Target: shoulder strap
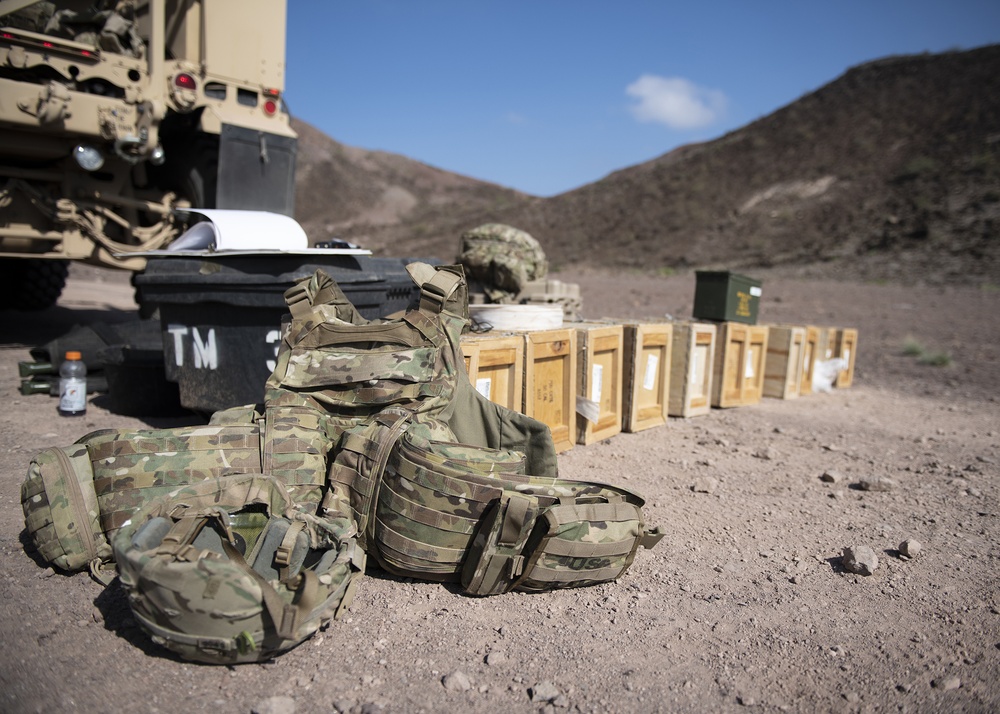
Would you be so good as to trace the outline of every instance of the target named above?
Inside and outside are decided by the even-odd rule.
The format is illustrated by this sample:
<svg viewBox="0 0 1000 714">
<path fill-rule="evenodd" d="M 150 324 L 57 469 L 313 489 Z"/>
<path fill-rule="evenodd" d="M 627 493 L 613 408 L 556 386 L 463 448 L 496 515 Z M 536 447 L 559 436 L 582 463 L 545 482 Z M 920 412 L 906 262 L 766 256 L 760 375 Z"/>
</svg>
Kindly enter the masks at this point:
<svg viewBox="0 0 1000 714">
<path fill-rule="evenodd" d="M 364 324 L 368 321 L 362 317 L 337 284 L 323 269 L 317 269 L 312 275 L 298 281 L 284 293 L 284 298 L 294 319 L 304 319 L 315 306 L 322 305 L 332 305 L 336 308 L 338 318 L 354 324 Z"/>
<path fill-rule="evenodd" d="M 468 295 L 463 267 L 459 265 L 445 266 L 432 266 L 426 263 L 415 262 L 407 265 L 406 269 L 416 284 L 420 287 L 421 294 L 419 309 L 423 312 L 435 315 L 445 311 L 467 318 L 468 308 Z"/>
</svg>

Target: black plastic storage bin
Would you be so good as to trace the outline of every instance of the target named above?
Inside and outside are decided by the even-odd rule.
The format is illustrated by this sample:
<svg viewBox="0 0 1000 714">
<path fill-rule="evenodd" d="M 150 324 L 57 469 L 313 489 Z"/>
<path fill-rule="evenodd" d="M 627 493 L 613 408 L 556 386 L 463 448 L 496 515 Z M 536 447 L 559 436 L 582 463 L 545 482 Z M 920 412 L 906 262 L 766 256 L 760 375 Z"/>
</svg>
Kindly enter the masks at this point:
<svg viewBox="0 0 1000 714">
<path fill-rule="evenodd" d="M 731 321 L 754 325 L 757 321 L 761 289 L 761 281 L 742 275 L 726 271 L 696 271 L 696 286 L 693 313 L 695 319 L 725 322 Z"/>
<path fill-rule="evenodd" d="M 419 293 L 404 267 L 415 258 L 380 258 L 364 255 L 272 253 L 256 255 L 150 257 L 145 271 L 134 276 L 138 298 L 144 309 L 158 308 L 163 335 L 164 367 L 168 381 L 178 382 L 182 406 L 206 414 L 232 406 L 260 403 L 281 341 L 282 320 L 289 314 L 282 294 L 297 280 L 322 268 L 336 283 L 364 317 L 374 319 L 406 308 Z"/>
</svg>

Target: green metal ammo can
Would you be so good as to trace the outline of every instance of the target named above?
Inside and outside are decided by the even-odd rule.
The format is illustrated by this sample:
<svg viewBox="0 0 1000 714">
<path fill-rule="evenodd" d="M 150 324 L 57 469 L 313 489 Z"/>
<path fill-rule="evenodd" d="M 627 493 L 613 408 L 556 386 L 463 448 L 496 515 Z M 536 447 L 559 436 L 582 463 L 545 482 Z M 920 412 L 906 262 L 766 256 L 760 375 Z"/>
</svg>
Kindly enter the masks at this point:
<svg viewBox="0 0 1000 714">
<path fill-rule="evenodd" d="M 738 322 L 752 325 L 757 323 L 758 310 L 761 293 L 761 281 L 728 271 L 696 271 L 696 286 L 693 313 L 695 319 Z"/>
</svg>

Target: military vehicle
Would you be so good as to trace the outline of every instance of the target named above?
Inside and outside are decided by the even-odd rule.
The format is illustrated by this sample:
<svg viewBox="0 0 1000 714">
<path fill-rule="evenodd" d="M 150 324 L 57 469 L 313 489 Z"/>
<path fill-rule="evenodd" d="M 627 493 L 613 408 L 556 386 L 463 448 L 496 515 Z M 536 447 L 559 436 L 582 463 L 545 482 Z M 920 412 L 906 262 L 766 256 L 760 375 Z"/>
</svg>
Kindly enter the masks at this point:
<svg viewBox="0 0 1000 714">
<path fill-rule="evenodd" d="M 296 138 L 283 103 L 286 7 L 285 0 L 0 0 L 0 308 L 41 309 L 54 304 L 62 289 L 70 261 L 138 271 L 146 261 L 133 253 L 165 247 L 186 228 L 184 207 L 268 210 L 293 215 Z"/>
</svg>

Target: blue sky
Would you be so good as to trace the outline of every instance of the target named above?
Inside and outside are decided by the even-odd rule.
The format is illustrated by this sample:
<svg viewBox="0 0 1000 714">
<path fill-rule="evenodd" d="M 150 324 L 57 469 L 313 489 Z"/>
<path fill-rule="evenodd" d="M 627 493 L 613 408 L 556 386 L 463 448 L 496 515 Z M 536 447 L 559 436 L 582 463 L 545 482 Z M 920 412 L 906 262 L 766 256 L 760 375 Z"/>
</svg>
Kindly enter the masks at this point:
<svg viewBox="0 0 1000 714">
<path fill-rule="evenodd" d="M 836 78 L 851 66 L 888 55 L 968 49 L 1000 41 L 1000 0 L 765 0 L 761 1 L 547 0 L 288 0 L 286 99 L 293 114 L 346 145 L 400 154 L 446 170 L 542 196 L 551 196 L 597 180 L 613 171 L 647 161 L 683 144 L 715 138 L 768 114 Z"/>
</svg>

